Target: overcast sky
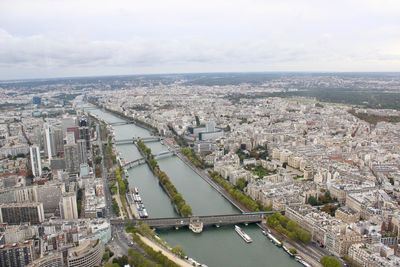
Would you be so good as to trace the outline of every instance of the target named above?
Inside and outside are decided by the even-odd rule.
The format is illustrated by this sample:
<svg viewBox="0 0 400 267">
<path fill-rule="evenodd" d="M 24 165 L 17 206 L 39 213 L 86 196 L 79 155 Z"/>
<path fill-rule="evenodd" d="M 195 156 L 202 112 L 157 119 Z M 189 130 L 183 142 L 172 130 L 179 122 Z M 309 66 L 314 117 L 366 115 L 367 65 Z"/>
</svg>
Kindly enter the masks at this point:
<svg viewBox="0 0 400 267">
<path fill-rule="evenodd" d="M 255 71 L 400 71 L 400 0 L 278 0 L 274 1 L 264 0 L 119 0 L 0 0 L 0 80 L 9 79 L 149 73 Z"/>
</svg>

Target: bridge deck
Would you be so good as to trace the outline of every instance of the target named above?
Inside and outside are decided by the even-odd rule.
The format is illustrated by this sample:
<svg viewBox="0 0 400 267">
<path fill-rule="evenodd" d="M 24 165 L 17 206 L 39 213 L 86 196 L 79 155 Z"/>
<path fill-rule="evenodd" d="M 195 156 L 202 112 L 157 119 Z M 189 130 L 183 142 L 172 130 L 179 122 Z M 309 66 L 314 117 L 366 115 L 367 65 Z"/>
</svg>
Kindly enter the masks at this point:
<svg viewBox="0 0 400 267">
<path fill-rule="evenodd" d="M 262 221 L 263 215 L 274 213 L 275 212 L 259 212 L 255 213 L 248 213 L 228 215 L 201 216 L 198 216 L 199 220 L 203 223 L 204 226 L 215 225 L 225 225 L 243 223 L 257 223 Z M 138 224 L 141 222 L 148 224 L 151 228 L 167 228 L 188 226 L 190 222 L 190 217 L 183 217 L 181 218 L 158 218 L 136 219 L 130 220 L 133 224 Z M 122 224 L 126 222 L 119 219 L 110 220 L 112 224 Z"/>
</svg>

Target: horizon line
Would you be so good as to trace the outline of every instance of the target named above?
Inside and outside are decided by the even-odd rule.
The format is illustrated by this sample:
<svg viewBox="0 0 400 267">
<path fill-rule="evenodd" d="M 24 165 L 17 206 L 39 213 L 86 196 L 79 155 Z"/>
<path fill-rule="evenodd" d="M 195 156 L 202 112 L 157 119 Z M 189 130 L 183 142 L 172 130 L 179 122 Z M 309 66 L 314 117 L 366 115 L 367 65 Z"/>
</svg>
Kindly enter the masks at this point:
<svg viewBox="0 0 400 267">
<path fill-rule="evenodd" d="M 143 76 L 150 76 L 173 75 L 179 75 L 202 74 L 280 74 L 278 73 L 287 74 L 399 74 L 400 76 L 400 71 L 212 71 L 210 72 L 173 72 L 147 73 L 125 74 L 96 75 L 69 76 L 50 77 L 32 78 L 8 79 L 0 79 L 0 83 L 8 83 L 34 81 L 48 81 L 52 80 L 73 79 L 94 78 L 117 77 Z"/>
</svg>

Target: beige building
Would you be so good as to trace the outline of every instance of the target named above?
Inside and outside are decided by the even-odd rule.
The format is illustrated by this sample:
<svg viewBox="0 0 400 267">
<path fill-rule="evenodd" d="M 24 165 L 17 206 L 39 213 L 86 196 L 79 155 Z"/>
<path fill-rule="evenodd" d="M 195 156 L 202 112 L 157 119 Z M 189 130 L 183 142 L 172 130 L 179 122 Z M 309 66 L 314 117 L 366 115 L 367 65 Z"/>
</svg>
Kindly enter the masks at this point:
<svg viewBox="0 0 400 267">
<path fill-rule="evenodd" d="M 86 240 L 81 243 L 78 247 L 70 249 L 68 252 L 67 263 L 67 267 L 92 267 L 101 266 L 102 257 L 104 253 L 104 246 L 100 240 Z"/>
</svg>

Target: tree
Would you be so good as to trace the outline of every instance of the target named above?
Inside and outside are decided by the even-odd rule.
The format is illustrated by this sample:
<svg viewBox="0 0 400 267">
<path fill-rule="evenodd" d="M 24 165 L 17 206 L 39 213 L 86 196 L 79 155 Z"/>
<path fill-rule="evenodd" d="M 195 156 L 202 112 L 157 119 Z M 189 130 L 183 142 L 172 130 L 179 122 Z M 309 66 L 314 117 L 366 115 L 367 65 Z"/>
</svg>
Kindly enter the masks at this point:
<svg viewBox="0 0 400 267">
<path fill-rule="evenodd" d="M 120 266 L 124 266 L 128 264 L 128 257 L 125 255 L 121 256 L 123 257 L 114 258 L 112 262 L 118 264 Z"/>
<path fill-rule="evenodd" d="M 321 257 L 320 261 L 323 266 L 324 267 L 342 267 L 342 265 L 338 259 L 332 256 L 324 256 L 322 257 Z"/>
<path fill-rule="evenodd" d="M 244 189 L 247 185 L 247 181 L 243 178 L 239 178 L 236 183 L 237 190 L 238 188 L 241 191 L 245 190 Z"/>
<path fill-rule="evenodd" d="M 296 253 L 297 255 L 297 250 L 294 248 L 289 248 L 289 252 L 295 255 Z"/>
<path fill-rule="evenodd" d="M 180 210 L 181 214 L 185 217 L 191 216 L 192 214 L 192 210 L 190 206 L 186 204 L 184 204 L 181 208 Z"/>
<path fill-rule="evenodd" d="M 172 248 L 172 252 L 177 255 L 181 257 L 184 257 L 185 255 L 185 254 L 182 247 L 178 245 L 176 245 L 176 246 Z"/>
<path fill-rule="evenodd" d="M 317 201 L 316 197 L 312 196 L 309 196 L 308 201 L 307 200 L 308 204 L 309 204 L 313 206 L 319 205 L 318 204 L 318 199 Z"/>
<path fill-rule="evenodd" d="M 119 267 L 121 266 L 117 263 L 107 263 L 103 266 L 106 267 Z"/>
<path fill-rule="evenodd" d="M 95 159 L 95 164 L 100 164 L 102 161 L 102 157 L 101 156 L 97 156 Z"/>
</svg>

